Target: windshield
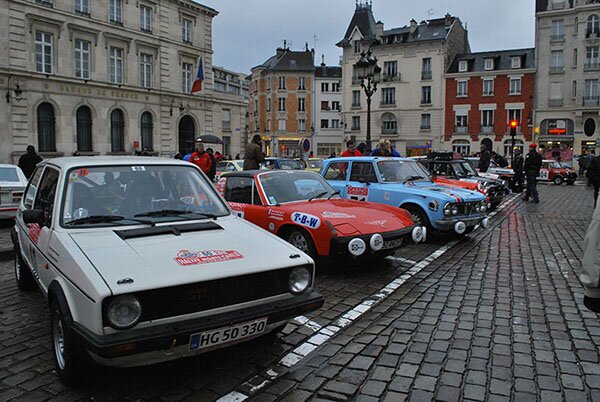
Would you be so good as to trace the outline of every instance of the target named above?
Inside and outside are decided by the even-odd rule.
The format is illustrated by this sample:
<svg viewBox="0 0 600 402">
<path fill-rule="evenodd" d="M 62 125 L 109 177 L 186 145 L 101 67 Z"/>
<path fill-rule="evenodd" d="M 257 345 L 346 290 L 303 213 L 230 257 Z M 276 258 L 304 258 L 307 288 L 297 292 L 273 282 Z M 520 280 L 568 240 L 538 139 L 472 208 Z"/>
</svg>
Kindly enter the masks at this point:
<svg viewBox="0 0 600 402">
<path fill-rule="evenodd" d="M 62 225 L 69 227 L 81 224 L 131 224 L 135 222 L 121 222 L 119 221 L 135 220 L 144 215 L 144 220 L 160 218 L 164 221 L 196 219 L 203 218 L 205 214 L 212 216 L 224 216 L 230 213 L 211 185 L 191 166 L 142 165 L 138 166 L 127 166 L 113 166 L 76 168 L 69 171 L 65 194 L 62 218 Z"/>
<path fill-rule="evenodd" d="M 0 169 L 0 182 L 20 182 L 17 172 L 15 168 L 3 167 L 1 168 Z"/>
<path fill-rule="evenodd" d="M 476 173 L 472 167 L 468 162 L 458 162 L 452 164 L 453 167 L 457 177 L 467 177 L 474 176 L 477 174 Z"/>
<path fill-rule="evenodd" d="M 550 162 L 549 165 L 550 168 L 554 168 L 558 169 L 562 168 L 561 164 L 555 161 L 554 162 Z"/>
<path fill-rule="evenodd" d="M 430 175 L 425 168 L 418 163 L 414 161 L 387 160 L 376 163 L 382 180 L 382 182 L 398 182 L 402 183 L 412 181 L 430 181 Z"/>
<path fill-rule="evenodd" d="M 311 172 L 294 172 L 292 173 L 265 173 L 260 175 L 259 180 L 266 196 L 271 205 L 280 204 L 290 202 L 317 199 L 327 199 L 337 194 L 337 191 L 330 185 L 318 174 Z"/>
</svg>

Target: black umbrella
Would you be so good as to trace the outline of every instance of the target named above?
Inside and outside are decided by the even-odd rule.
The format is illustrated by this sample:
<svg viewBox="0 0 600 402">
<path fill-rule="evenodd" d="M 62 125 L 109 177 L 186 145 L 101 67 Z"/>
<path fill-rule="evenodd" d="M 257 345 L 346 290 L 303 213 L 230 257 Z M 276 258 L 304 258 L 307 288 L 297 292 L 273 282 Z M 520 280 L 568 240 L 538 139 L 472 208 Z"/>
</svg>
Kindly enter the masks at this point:
<svg viewBox="0 0 600 402">
<path fill-rule="evenodd" d="M 196 142 L 199 142 L 211 144 L 223 144 L 222 140 L 218 137 L 214 135 L 202 135 L 196 139 Z"/>
</svg>

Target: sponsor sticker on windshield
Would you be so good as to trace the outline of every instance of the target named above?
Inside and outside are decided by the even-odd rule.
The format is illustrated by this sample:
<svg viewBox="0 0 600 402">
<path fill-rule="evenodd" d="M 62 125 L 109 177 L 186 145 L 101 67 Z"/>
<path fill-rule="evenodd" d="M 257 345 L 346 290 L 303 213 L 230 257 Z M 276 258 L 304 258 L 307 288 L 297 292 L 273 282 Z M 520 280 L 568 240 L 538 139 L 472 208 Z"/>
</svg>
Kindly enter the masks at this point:
<svg viewBox="0 0 600 402">
<path fill-rule="evenodd" d="M 133 166 L 131 167 L 132 171 L 146 171 L 146 170 L 145 166 Z"/>
<path fill-rule="evenodd" d="M 188 266 L 221 262 L 238 259 L 244 259 L 243 255 L 237 251 L 233 250 L 204 250 L 200 251 L 180 250 L 174 260 L 181 266 Z"/>
<path fill-rule="evenodd" d="M 320 226 L 321 222 L 319 218 L 315 216 L 299 212 L 295 212 L 291 215 L 292 221 L 301 225 L 312 229 L 316 229 Z"/>
</svg>

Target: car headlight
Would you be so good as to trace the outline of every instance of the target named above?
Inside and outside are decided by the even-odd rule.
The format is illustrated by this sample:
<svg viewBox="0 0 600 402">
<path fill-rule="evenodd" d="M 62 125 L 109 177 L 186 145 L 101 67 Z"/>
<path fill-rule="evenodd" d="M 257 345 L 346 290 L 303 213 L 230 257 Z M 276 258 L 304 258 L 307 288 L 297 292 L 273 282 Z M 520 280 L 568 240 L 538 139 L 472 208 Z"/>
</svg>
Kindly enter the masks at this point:
<svg viewBox="0 0 600 402">
<path fill-rule="evenodd" d="M 452 215 L 456 215 L 454 216 L 458 215 L 458 207 L 456 206 L 452 206 L 451 211 Z"/>
<path fill-rule="evenodd" d="M 116 296 L 108 305 L 107 314 L 108 321 L 111 326 L 116 329 L 127 329 L 136 325 L 141 317 L 142 311 L 141 305 L 137 297 L 130 295 Z"/>
<path fill-rule="evenodd" d="M 487 204 L 484 200 L 484 202 L 482 202 L 481 207 L 481 212 L 485 212 L 487 209 Z"/>
<path fill-rule="evenodd" d="M 311 280 L 311 274 L 310 270 L 305 267 L 295 267 L 291 272 L 289 277 L 288 284 L 290 292 L 296 295 L 301 294 L 307 289 L 310 284 Z"/>
<path fill-rule="evenodd" d="M 475 206 L 475 210 L 476 212 L 480 212 L 481 208 L 481 205 L 480 204 L 476 204 Z"/>
<path fill-rule="evenodd" d="M 444 207 L 444 215 L 449 216 L 452 214 L 451 207 L 451 206 L 448 202 Z"/>
</svg>

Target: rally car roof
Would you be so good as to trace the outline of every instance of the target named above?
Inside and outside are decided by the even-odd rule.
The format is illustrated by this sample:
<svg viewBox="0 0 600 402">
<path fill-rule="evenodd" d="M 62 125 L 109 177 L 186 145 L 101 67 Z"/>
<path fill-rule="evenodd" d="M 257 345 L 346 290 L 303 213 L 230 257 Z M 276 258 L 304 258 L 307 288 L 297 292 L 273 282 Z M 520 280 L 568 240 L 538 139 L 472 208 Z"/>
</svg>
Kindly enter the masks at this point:
<svg viewBox="0 0 600 402">
<path fill-rule="evenodd" d="M 194 166 L 189 162 L 175 159 L 154 157 L 140 156 L 78 156 L 74 157 L 68 157 L 54 158 L 42 161 L 41 164 L 50 164 L 58 167 L 62 169 L 68 169 L 74 167 L 94 166 L 133 165 L 171 165 Z"/>
</svg>

